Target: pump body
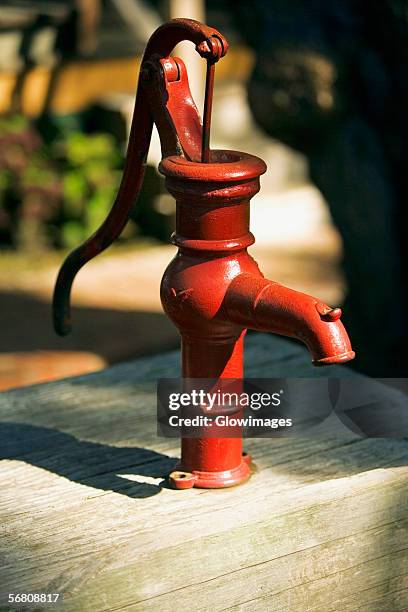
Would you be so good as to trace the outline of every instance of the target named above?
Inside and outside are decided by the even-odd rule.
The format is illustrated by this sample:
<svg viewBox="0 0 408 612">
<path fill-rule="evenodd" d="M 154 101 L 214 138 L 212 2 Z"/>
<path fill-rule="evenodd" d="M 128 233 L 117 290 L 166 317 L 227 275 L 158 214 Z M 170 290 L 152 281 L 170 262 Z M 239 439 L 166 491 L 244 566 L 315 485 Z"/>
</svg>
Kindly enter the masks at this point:
<svg viewBox="0 0 408 612">
<path fill-rule="evenodd" d="M 158 125 L 163 157 L 158 170 L 165 176 L 167 189 L 176 199 L 176 230 L 171 239 L 179 251 L 164 272 L 161 287 L 163 309 L 180 331 L 182 346 L 182 378 L 187 379 L 243 379 L 243 342 L 247 328 L 291 336 L 305 343 L 316 366 L 346 362 L 354 357 L 348 336 L 340 320 L 341 309 L 329 307 L 317 299 L 265 279 L 247 249 L 255 240 L 249 229 L 249 201 L 260 189 L 259 177 L 266 171 L 266 164 L 258 157 L 235 151 L 204 150 L 209 137 L 204 138 L 198 113 L 190 94 L 184 65 L 180 59 L 160 56 L 152 41 L 169 55 L 173 44 L 186 37 L 196 42 L 197 48 L 212 66 L 225 53 L 229 45 L 218 32 L 190 20 L 174 20 L 160 29 L 170 37 L 170 42 L 162 44 L 159 29 L 152 37 L 143 61 L 134 118 L 135 124 L 138 108 L 146 119 L 148 132 L 153 121 Z M 146 134 L 131 137 L 123 181 L 117 199 L 107 220 L 88 241 L 68 257 L 60 272 L 54 296 L 54 320 L 58 332 L 65 333 L 69 328 L 69 293 L 75 273 L 89 259 L 109 245 L 122 229 L 130 210 L 129 200 L 139 192 L 142 177 L 141 160 L 148 147 L 150 131 L 146 142 Z M 214 437 L 182 438 L 181 461 L 170 477 L 173 486 L 182 489 L 193 487 L 219 488 L 235 485 L 248 479 L 250 458 L 242 452 L 242 436 Z M 138 172 L 131 178 L 134 163 Z M 203 125 L 209 126 L 208 116 Z"/>
<path fill-rule="evenodd" d="M 161 288 L 161 297 L 164 310 L 180 331 L 182 342 L 182 378 L 237 379 L 243 378 L 243 342 L 247 328 L 291 336 L 306 343 L 316 365 L 345 362 L 354 356 L 348 337 L 340 320 L 341 309 L 332 309 L 313 297 L 292 290 L 264 278 L 255 261 L 246 250 L 255 240 L 249 229 L 249 201 L 259 190 L 259 177 L 267 170 L 264 162 L 257 157 L 234 151 L 212 151 L 209 164 L 200 164 L 175 157 L 164 158 L 158 169 L 166 176 L 166 186 L 177 202 L 177 226 L 171 240 L 180 249 L 164 273 Z M 170 476 L 173 487 L 184 488 L 192 486 L 217 488 L 237 484 L 249 477 L 249 456 L 243 453 L 242 438 L 217 438 L 205 436 L 201 438 L 182 438 L 181 462 Z"/>
</svg>

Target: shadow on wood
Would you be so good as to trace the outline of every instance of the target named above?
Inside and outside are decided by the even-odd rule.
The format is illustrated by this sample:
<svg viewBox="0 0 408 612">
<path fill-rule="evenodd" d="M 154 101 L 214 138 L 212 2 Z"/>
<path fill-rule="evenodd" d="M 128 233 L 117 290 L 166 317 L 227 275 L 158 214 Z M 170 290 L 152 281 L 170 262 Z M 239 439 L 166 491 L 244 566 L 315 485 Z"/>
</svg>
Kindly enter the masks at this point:
<svg viewBox="0 0 408 612">
<path fill-rule="evenodd" d="M 98 489 L 115 492 L 134 498 L 145 498 L 159 493 L 163 486 L 167 486 L 164 479 L 175 465 L 175 460 L 163 454 L 137 447 L 117 447 L 79 440 L 73 436 L 54 429 L 19 423 L 0 423 L 0 460 L 11 459 L 21 461 L 57 474 L 72 481 Z M 121 477 L 114 472 L 124 471 L 128 474 L 164 480 L 158 484 L 136 481 Z"/>
</svg>

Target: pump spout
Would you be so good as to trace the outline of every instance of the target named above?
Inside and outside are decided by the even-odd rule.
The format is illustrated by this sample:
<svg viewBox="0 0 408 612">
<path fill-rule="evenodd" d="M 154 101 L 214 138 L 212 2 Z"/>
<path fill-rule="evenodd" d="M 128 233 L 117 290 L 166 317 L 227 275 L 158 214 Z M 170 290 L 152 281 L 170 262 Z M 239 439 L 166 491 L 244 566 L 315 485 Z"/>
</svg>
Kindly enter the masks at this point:
<svg viewBox="0 0 408 612">
<path fill-rule="evenodd" d="M 312 356 L 313 364 L 317 366 L 346 362 L 354 358 L 355 354 L 352 349 L 349 337 L 340 319 L 342 313 L 340 308 L 331 308 L 316 298 L 288 288 L 280 284 L 252 274 L 244 273 L 237 276 L 230 284 L 225 296 L 224 304 L 226 318 L 232 322 L 254 330 L 274 333 L 294 338 L 303 342 L 308 348 Z"/>
</svg>

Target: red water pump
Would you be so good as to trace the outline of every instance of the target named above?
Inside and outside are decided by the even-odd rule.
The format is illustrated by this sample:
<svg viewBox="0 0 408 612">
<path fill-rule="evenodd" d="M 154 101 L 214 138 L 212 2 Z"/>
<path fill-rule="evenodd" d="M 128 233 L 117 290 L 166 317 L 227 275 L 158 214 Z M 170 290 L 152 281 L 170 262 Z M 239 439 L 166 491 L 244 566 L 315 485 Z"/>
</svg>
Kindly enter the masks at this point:
<svg viewBox="0 0 408 612">
<path fill-rule="evenodd" d="M 255 261 L 246 250 L 255 240 L 249 229 L 249 200 L 260 190 L 259 178 L 266 170 L 266 165 L 260 158 L 241 152 L 226 150 L 209 150 L 209 140 L 215 63 L 227 53 L 228 43 L 217 30 L 189 19 L 175 19 L 159 27 L 149 40 L 143 57 L 124 172 L 116 200 L 105 222 L 87 241 L 68 256 L 59 272 L 54 295 L 54 325 L 60 335 L 68 334 L 70 327 L 70 291 L 76 273 L 87 262 L 110 245 L 121 233 L 140 192 L 153 124 L 157 125 L 163 157 L 158 169 L 166 178 L 166 186 L 177 202 L 176 230 L 171 239 L 179 250 L 164 273 L 161 288 L 163 309 L 180 331 L 182 347 L 182 376 L 186 379 L 241 379 L 243 375 L 243 341 L 247 328 L 293 337 L 305 343 L 316 366 L 346 362 L 354 357 L 348 336 L 340 320 L 341 309 L 330 307 L 317 299 L 264 278 Z M 242 452 L 242 437 L 182 438 L 181 459 L 178 468 L 170 476 L 171 485 L 179 489 L 192 487 L 219 488 L 235 485 L 247 479 L 250 473 L 248 456 Z M 184 40 L 193 41 L 197 51 L 208 62 L 203 123 L 191 96 L 185 65 L 181 59 L 169 56 L 175 45 Z"/>
</svg>

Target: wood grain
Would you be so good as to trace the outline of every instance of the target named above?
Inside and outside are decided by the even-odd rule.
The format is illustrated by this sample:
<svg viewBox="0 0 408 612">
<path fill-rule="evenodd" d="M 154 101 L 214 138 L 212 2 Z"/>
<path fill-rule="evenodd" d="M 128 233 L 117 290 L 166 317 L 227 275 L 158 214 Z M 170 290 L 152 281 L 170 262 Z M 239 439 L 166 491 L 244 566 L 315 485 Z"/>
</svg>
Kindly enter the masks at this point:
<svg viewBox="0 0 408 612">
<path fill-rule="evenodd" d="M 342 611 L 396 611 L 408 609 L 407 568 L 408 550 L 407 479 L 408 444 L 403 440 L 359 439 L 330 416 L 318 437 L 308 438 L 247 440 L 246 446 L 256 459 L 256 471 L 246 485 L 222 491 L 194 490 L 181 492 L 168 489 L 163 478 L 173 466 L 179 450 L 179 441 L 157 437 L 155 421 L 155 380 L 159 377 L 178 375 L 179 355 L 175 352 L 123 364 L 95 374 L 0 394 L 0 488 L 0 592 L 61 592 L 64 597 L 61 610 L 151 610 L 164 611 L 203 610 Z M 312 368 L 303 349 L 282 339 L 264 335 L 251 335 L 247 341 L 247 376 L 327 376 L 327 370 Z M 350 375 L 345 369 L 334 367 L 329 375 Z"/>
</svg>

